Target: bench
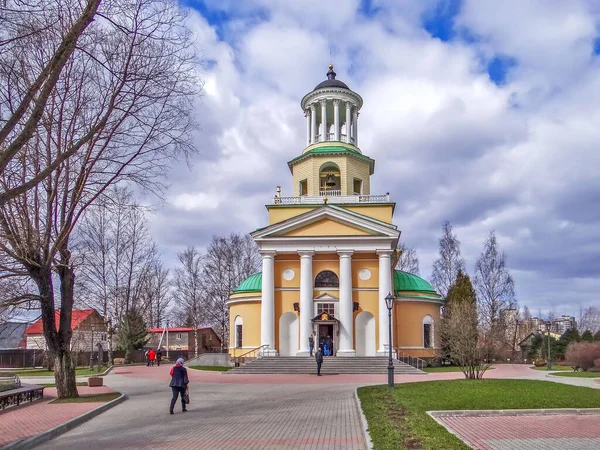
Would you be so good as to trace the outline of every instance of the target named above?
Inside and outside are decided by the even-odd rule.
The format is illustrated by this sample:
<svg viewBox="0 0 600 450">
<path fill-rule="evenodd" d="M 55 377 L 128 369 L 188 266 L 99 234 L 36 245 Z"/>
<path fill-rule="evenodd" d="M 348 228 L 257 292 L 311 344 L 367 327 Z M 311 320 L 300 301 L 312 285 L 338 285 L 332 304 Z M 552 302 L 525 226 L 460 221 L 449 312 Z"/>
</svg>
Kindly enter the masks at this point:
<svg viewBox="0 0 600 450">
<path fill-rule="evenodd" d="M 3 411 L 6 407 L 17 406 L 24 402 L 31 402 L 38 399 L 43 399 L 43 393 L 44 387 L 35 385 L 22 385 L 20 379 L 16 374 L 8 373 L 2 373 L 0 376 L 0 407 Z"/>
</svg>

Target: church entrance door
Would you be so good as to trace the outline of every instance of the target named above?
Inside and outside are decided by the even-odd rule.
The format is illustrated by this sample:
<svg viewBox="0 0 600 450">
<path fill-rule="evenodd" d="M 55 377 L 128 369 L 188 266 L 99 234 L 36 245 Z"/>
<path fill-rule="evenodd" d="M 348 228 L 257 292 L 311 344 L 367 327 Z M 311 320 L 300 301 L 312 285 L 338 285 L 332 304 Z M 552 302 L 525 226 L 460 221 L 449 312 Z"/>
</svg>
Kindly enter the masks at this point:
<svg viewBox="0 0 600 450">
<path fill-rule="evenodd" d="M 333 323 L 321 323 L 317 325 L 318 329 L 317 331 L 318 341 L 319 346 L 324 350 L 324 356 L 334 356 L 337 348 L 336 335 L 336 330 L 337 326 Z"/>
</svg>

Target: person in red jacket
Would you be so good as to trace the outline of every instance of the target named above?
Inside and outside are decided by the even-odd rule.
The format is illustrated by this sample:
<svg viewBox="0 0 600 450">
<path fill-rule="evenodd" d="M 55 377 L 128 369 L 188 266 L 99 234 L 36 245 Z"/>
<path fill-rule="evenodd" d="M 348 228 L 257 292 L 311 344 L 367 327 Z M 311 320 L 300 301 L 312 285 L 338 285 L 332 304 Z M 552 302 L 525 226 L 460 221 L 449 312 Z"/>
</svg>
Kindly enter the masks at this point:
<svg viewBox="0 0 600 450">
<path fill-rule="evenodd" d="M 153 366 L 156 359 L 156 353 L 154 349 L 150 349 L 148 353 L 148 366 L 152 365 Z"/>
</svg>

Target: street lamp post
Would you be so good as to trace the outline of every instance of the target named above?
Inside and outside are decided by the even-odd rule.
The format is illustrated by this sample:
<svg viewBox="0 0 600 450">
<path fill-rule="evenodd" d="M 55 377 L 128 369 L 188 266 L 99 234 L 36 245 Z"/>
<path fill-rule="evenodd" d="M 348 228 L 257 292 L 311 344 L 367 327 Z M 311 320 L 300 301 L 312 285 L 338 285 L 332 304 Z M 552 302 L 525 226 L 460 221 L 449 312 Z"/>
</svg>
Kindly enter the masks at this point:
<svg viewBox="0 0 600 450">
<path fill-rule="evenodd" d="M 388 329 L 389 333 L 388 340 L 389 358 L 388 365 L 388 388 L 394 388 L 394 368 L 392 356 L 392 329 L 391 314 L 394 300 L 394 296 L 390 293 L 385 298 L 386 306 L 388 310 Z"/>
<path fill-rule="evenodd" d="M 546 321 L 545 324 L 548 333 L 547 338 L 548 342 L 547 347 L 547 371 L 553 370 L 552 369 L 551 359 L 550 350 L 551 347 L 550 342 L 550 330 L 552 325 L 552 321 Z"/>
</svg>

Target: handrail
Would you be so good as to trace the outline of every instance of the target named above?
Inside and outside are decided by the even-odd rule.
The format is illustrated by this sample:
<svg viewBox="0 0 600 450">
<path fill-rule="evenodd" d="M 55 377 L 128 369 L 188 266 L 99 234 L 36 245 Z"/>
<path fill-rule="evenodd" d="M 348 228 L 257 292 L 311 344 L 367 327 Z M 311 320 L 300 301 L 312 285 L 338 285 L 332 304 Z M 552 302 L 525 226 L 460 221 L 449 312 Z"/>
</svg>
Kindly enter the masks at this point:
<svg viewBox="0 0 600 450">
<path fill-rule="evenodd" d="M 422 371 L 426 365 L 426 361 L 420 358 L 416 357 L 404 352 L 400 348 L 395 348 L 396 355 L 396 359 L 412 366 Z"/>
<path fill-rule="evenodd" d="M 264 344 L 240 355 L 235 358 L 235 366 L 237 367 L 245 364 L 247 359 L 255 359 L 259 358 L 263 356 L 263 350 L 271 347 L 267 344 Z"/>
</svg>

